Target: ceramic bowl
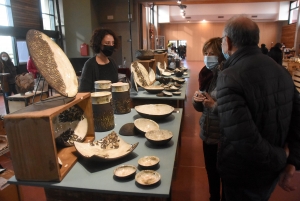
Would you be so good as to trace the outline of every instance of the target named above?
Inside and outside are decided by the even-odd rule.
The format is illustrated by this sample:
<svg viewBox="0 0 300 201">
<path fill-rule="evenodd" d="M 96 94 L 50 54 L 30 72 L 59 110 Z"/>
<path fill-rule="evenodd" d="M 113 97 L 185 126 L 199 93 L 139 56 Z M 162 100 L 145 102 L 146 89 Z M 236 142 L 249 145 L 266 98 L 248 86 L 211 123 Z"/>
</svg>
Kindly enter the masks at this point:
<svg viewBox="0 0 300 201">
<path fill-rule="evenodd" d="M 174 81 L 179 84 L 183 84 L 185 81 L 185 79 L 178 79 Z"/>
<path fill-rule="evenodd" d="M 172 87 L 166 87 L 165 90 L 169 92 L 174 92 L 179 90 L 180 89 L 174 86 L 170 86 Z"/>
<path fill-rule="evenodd" d="M 120 166 L 115 169 L 114 170 L 114 174 L 116 177 L 124 179 L 134 175 L 136 172 L 137 168 L 135 166 L 129 165 L 122 165 Z"/>
<path fill-rule="evenodd" d="M 166 71 L 161 74 L 164 76 L 171 76 L 173 74 L 170 72 L 166 72 Z"/>
<path fill-rule="evenodd" d="M 159 129 L 159 125 L 154 121 L 149 119 L 143 118 L 139 118 L 134 121 L 134 125 L 136 129 L 139 133 L 144 134 L 149 131 L 154 130 L 155 130 Z"/>
<path fill-rule="evenodd" d="M 158 157 L 154 156 L 145 156 L 141 158 L 138 161 L 138 163 L 141 168 L 150 169 L 156 167 L 159 163 L 160 159 Z"/>
<path fill-rule="evenodd" d="M 181 77 L 183 75 L 183 71 L 177 70 L 176 72 L 176 69 L 174 73 L 176 77 Z"/>
<path fill-rule="evenodd" d="M 173 133 L 171 131 L 167 130 L 153 130 L 145 133 L 145 136 L 150 143 L 154 145 L 164 145 L 168 143 L 172 138 L 173 137 Z"/>
<path fill-rule="evenodd" d="M 162 92 L 164 89 L 164 87 L 158 86 L 147 86 L 143 88 L 149 93 L 154 94 L 156 94 Z"/>
<path fill-rule="evenodd" d="M 180 91 L 176 91 L 171 93 L 176 96 L 182 95 L 181 94 L 181 92 Z"/>
<path fill-rule="evenodd" d="M 140 184 L 141 185 L 143 185 L 148 186 L 153 185 L 159 182 L 161 178 L 161 176 L 158 172 L 151 170 L 144 170 L 142 171 L 137 174 L 136 174 L 135 178 L 136 182 Z"/>
<path fill-rule="evenodd" d="M 172 81 L 172 78 L 166 77 L 160 77 L 155 79 L 160 82 L 162 84 L 167 84 Z"/>
<path fill-rule="evenodd" d="M 147 105 L 143 105 L 135 106 L 135 110 L 139 113 L 138 114 L 145 118 L 155 120 L 160 120 L 166 118 L 170 115 L 171 115 L 175 108 L 166 104 L 145 104 Z"/>
</svg>

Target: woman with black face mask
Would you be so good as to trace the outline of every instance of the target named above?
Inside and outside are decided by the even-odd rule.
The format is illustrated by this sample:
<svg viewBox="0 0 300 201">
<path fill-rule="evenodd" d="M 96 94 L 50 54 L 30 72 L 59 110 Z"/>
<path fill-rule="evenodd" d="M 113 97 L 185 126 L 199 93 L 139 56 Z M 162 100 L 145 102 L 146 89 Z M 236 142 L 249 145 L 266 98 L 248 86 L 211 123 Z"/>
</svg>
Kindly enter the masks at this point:
<svg viewBox="0 0 300 201">
<path fill-rule="evenodd" d="M 17 74 L 16 68 L 12 62 L 11 58 L 9 57 L 8 53 L 4 52 L 1 52 L 0 55 L 0 73 L 9 73 L 8 78 L 7 76 L 8 86 L 9 86 L 8 89 L 4 90 L 5 97 L 11 96 L 13 94 L 11 93 L 16 94 L 18 93 L 15 86 L 15 78 Z M 3 84 L 4 86 L 4 83 Z"/>
<path fill-rule="evenodd" d="M 100 80 L 109 80 L 113 83 L 118 82 L 118 68 L 114 61 L 110 57 L 118 46 L 118 42 L 117 38 L 115 34 L 112 30 L 108 29 L 103 29 L 97 28 L 93 33 L 92 37 L 90 41 L 90 45 L 95 53 L 95 56 L 86 61 L 82 70 L 81 79 L 79 86 L 79 92 L 95 92 L 94 86 L 94 82 Z"/>
</svg>

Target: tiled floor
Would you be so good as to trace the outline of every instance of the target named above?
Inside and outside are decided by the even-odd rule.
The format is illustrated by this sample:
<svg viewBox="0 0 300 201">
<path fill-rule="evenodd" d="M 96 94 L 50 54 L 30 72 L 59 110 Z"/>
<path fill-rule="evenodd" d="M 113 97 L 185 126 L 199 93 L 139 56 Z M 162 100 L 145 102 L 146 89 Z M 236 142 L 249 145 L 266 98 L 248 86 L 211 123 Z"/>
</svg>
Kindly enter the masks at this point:
<svg viewBox="0 0 300 201">
<path fill-rule="evenodd" d="M 186 62 L 185 64 L 191 71 L 191 76 L 188 81 L 187 94 L 187 98 L 185 102 L 185 109 L 182 127 L 182 140 L 178 152 L 178 158 L 175 169 L 171 192 L 172 196 L 172 201 L 208 201 L 209 199 L 207 178 L 205 170 L 202 149 L 202 142 L 199 137 L 199 128 L 198 121 L 201 115 L 195 111 L 191 103 L 193 92 L 198 88 L 198 71 L 203 67 L 203 62 Z M 44 192 L 42 188 L 22 186 L 20 186 L 20 201 L 44 201 L 46 200 Z M 298 190 L 290 193 L 285 192 L 277 187 L 274 192 L 270 200 L 271 201 L 300 201 L 300 184 Z M 7 168 L 13 168 L 8 153 L 4 156 L 0 157 L 0 164 Z M 2 98 L 0 96 L 0 114 L 5 114 L 5 110 Z M 300 173 L 297 173 L 294 179 L 295 183 L 299 184 L 300 178 Z"/>
</svg>

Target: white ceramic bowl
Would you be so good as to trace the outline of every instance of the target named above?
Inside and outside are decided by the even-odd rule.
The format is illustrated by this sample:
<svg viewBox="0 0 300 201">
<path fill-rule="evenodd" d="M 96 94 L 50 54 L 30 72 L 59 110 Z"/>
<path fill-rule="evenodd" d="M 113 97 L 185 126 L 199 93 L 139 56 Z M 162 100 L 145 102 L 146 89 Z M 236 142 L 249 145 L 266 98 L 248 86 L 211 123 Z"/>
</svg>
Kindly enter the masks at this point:
<svg viewBox="0 0 300 201">
<path fill-rule="evenodd" d="M 135 106 L 135 110 L 143 117 L 149 119 L 156 120 L 160 120 L 166 118 L 170 115 L 171 115 L 174 110 L 174 107 L 171 106 L 166 104 L 147 104 L 143 105 Z"/>
</svg>

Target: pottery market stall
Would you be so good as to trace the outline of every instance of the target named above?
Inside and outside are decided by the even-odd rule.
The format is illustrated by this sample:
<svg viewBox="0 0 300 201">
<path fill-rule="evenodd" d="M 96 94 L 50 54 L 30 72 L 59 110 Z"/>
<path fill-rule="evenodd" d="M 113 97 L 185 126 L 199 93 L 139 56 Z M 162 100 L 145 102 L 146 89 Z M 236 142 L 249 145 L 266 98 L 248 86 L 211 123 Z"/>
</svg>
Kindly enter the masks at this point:
<svg viewBox="0 0 300 201">
<path fill-rule="evenodd" d="M 174 135 L 168 143 L 158 147 L 149 142 L 145 137 L 140 135 L 126 136 L 120 136 L 123 140 L 130 144 L 140 143 L 130 154 L 125 157 L 111 161 L 93 161 L 88 158 L 80 157 L 78 161 L 61 182 L 39 182 L 19 181 L 14 177 L 8 181 L 12 184 L 44 187 L 48 201 L 49 200 L 134 200 L 138 201 L 143 200 L 166 200 L 170 199 L 171 184 L 175 161 L 180 128 L 180 124 L 182 116 L 182 109 L 175 109 L 172 114 L 158 122 L 159 128 L 163 130 L 169 130 Z M 115 114 L 115 128 L 112 130 L 117 133 L 122 126 L 142 117 L 133 108 L 130 113 L 119 115 Z M 131 177 L 126 179 L 122 179 L 114 176 L 115 169 L 123 165 L 128 165 L 131 171 L 131 166 L 138 167 L 135 178 Z M 143 167 L 139 166 L 140 160 L 146 156 L 155 156 L 159 158 L 159 163 L 149 172 L 143 172 Z M 136 178 L 141 174 L 145 177 L 154 177 L 151 185 L 143 184 L 139 184 L 141 178 Z M 113 131 L 97 132 L 95 140 L 102 139 Z M 147 163 L 150 163 L 150 157 Z"/>
</svg>

